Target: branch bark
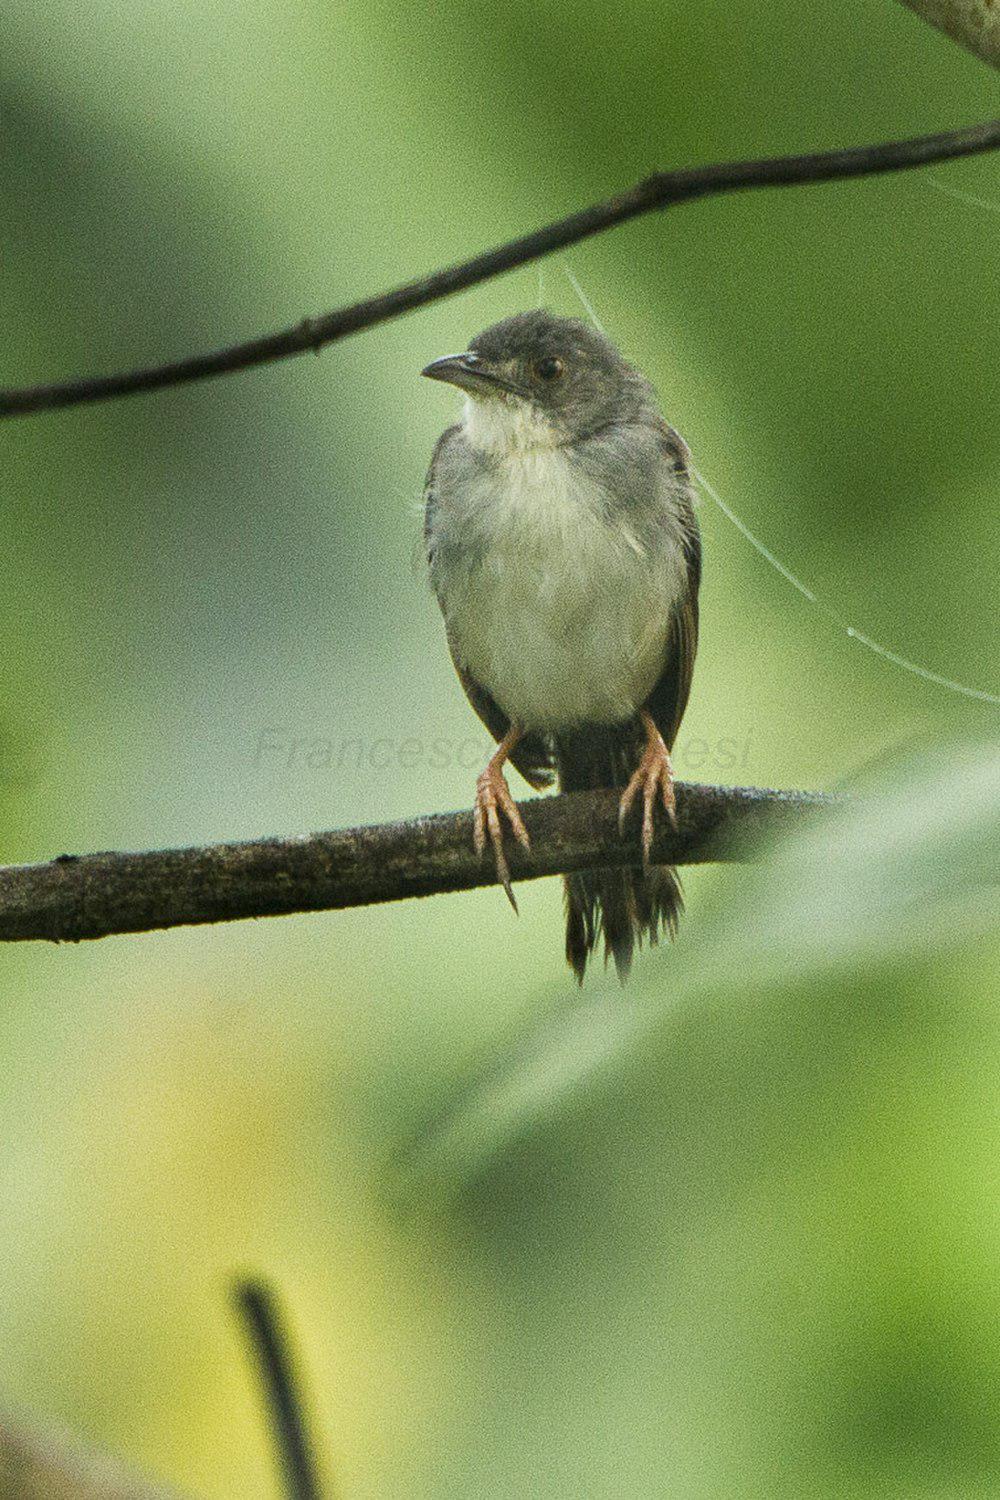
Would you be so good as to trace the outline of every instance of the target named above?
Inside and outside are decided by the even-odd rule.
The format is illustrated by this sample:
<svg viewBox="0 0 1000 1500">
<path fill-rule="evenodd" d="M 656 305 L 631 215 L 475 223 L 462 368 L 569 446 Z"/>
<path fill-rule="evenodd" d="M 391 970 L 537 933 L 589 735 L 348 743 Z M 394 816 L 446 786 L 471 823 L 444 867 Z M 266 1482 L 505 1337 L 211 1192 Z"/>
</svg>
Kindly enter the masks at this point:
<svg viewBox="0 0 1000 1500">
<path fill-rule="evenodd" d="M 995 0 L 902 0 L 903 4 L 991 65 L 1000 68 L 1000 4 Z"/>
<path fill-rule="evenodd" d="M 162 851 L 63 855 L 46 864 L 0 867 L 0 941 L 34 940 L 77 941 L 115 934 L 299 912 L 340 909 L 494 884 L 492 861 L 473 852 L 471 812 L 423 817 L 412 821 L 296 836 Z M 652 850 L 654 862 L 678 864 L 749 858 L 753 838 L 832 801 L 825 794 L 678 783 L 676 829 L 661 828 Z M 509 855 L 515 881 L 601 866 L 639 864 L 638 837 L 621 837 L 617 825 L 617 792 L 604 790 L 528 800 L 519 805 L 534 848 L 529 857 L 515 845 Z"/>
<path fill-rule="evenodd" d="M 647 213 L 714 194 L 753 189 L 803 185 L 901 170 L 1000 148 L 1000 119 L 943 133 L 828 152 L 718 164 L 656 173 L 618 194 L 476 256 L 386 292 L 305 320 L 292 328 L 200 356 L 118 374 L 0 392 L 0 417 L 13 417 L 159 389 L 240 370 L 314 350 L 441 299 Z"/>
</svg>

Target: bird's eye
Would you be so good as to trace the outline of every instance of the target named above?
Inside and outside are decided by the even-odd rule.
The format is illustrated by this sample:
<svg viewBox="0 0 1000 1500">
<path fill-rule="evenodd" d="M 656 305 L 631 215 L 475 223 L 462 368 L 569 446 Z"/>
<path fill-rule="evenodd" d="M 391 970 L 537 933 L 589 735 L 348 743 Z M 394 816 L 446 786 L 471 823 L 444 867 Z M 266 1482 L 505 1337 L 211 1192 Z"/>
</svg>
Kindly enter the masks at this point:
<svg viewBox="0 0 1000 1500">
<path fill-rule="evenodd" d="M 540 359 L 535 366 L 535 372 L 540 379 L 550 382 L 559 378 L 564 373 L 564 365 L 562 360 L 554 356 Z"/>
</svg>

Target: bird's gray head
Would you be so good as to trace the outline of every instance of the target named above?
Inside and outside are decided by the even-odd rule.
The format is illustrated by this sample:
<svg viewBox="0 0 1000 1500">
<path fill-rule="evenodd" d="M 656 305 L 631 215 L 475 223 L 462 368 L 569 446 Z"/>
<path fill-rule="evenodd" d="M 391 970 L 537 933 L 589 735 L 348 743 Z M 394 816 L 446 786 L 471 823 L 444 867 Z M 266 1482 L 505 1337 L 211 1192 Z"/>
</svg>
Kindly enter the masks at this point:
<svg viewBox="0 0 1000 1500">
<path fill-rule="evenodd" d="M 579 320 L 563 318 L 540 309 L 517 314 L 489 327 L 471 341 L 468 352 L 437 359 L 421 372 L 428 377 L 452 383 L 467 393 L 479 432 L 496 438 L 495 445 L 543 446 L 580 439 L 613 423 L 634 420 L 655 403 L 650 387 L 604 334 Z"/>
</svg>

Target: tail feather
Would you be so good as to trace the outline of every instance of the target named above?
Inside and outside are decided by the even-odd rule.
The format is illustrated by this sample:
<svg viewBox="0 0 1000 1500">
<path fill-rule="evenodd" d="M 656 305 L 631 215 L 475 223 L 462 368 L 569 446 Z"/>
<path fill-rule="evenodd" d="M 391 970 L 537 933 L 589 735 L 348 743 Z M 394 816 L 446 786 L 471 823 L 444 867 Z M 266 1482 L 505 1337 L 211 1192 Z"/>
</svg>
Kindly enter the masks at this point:
<svg viewBox="0 0 1000 1500">
<path fill-rule="evenodd" d="M 683 906 L 681 887 L 674 867 L 656 865 L 647 869 L 622 867 L 589 870 L 564 877 L 567 919 L 565 956 L 581 984 L 587 962 L 603 935 L 605 962 L 612 958 L 620 980 L 624 982 L 630 970 L 636 947 L 647 941 L 653 946 L 663 932 L 673 938 Z M 620 728 L 591 729 L 572 736 L 560 736 L 555 747 L 560 789 L 570 791 L 606 787 L 624 788 L 641 755 L 641 737 L 631 725 Z"/>
</svg>

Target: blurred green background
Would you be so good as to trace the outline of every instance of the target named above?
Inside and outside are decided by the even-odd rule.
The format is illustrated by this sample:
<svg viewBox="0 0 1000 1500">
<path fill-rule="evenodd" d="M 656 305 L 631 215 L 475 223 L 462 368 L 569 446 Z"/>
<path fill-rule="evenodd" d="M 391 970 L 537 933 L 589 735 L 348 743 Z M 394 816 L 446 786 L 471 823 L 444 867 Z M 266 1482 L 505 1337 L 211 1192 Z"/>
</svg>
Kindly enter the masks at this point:
<svg viewBox="0 0 1000 1500">
<path fill-rule="evenodd" d="M 789 589 L 706 500 L 702 646 L 678 766 L 691 779 L 834 787 L 875 765 L 887 791 L 876 811 L 800 842 L 762 870 L 691 872 L 682 939 L 642 961 L 627 995 L 597 971 L 578 997 L 563 966 L 558 883 L 525 887 L 518 924 L 495 891 L 384 908 L 4 953 L 0 1102 L 0 1387 L 4 1400 L 58 1422 L 200 1497 L 277 1496 L 256 1393 L 226 1305 L 229 1277 L 247 1267 L 274 1279 L 296 1331 L 327 1465 L 344 1497 L 988 1495 L 1000 1489 L 1000 961 L 995 922 L 999 842 L 995 707 L 945 693 L 868 655 Z M 152 397 L 3 424 L 0 790 L 4 861 L 337 826 L 466 805 L 487 743 L 451 672 L 436 608 L 414 559 L 422 475 L 454 400 L 416 372 L 492 320 L 538 302 L 577 313 L 568 265 L 614 338 L 650 376 L 708 478 L 787 563 L 859 628 L 933 670 L 997 692 L 999 157 L 904 176 L 702 203 L 650 218 L 310 358 Z M 8 9 L 0 62 L 3 384 L 25 383 L 176 357 L 267 331 L 482 248 L 668 165 L 847 144 L 946 128 L 997 112 L 996 75 L 887 0 L 831 6 L 643 3 L 403 5 L 49 0 Z"/>
</svg>

